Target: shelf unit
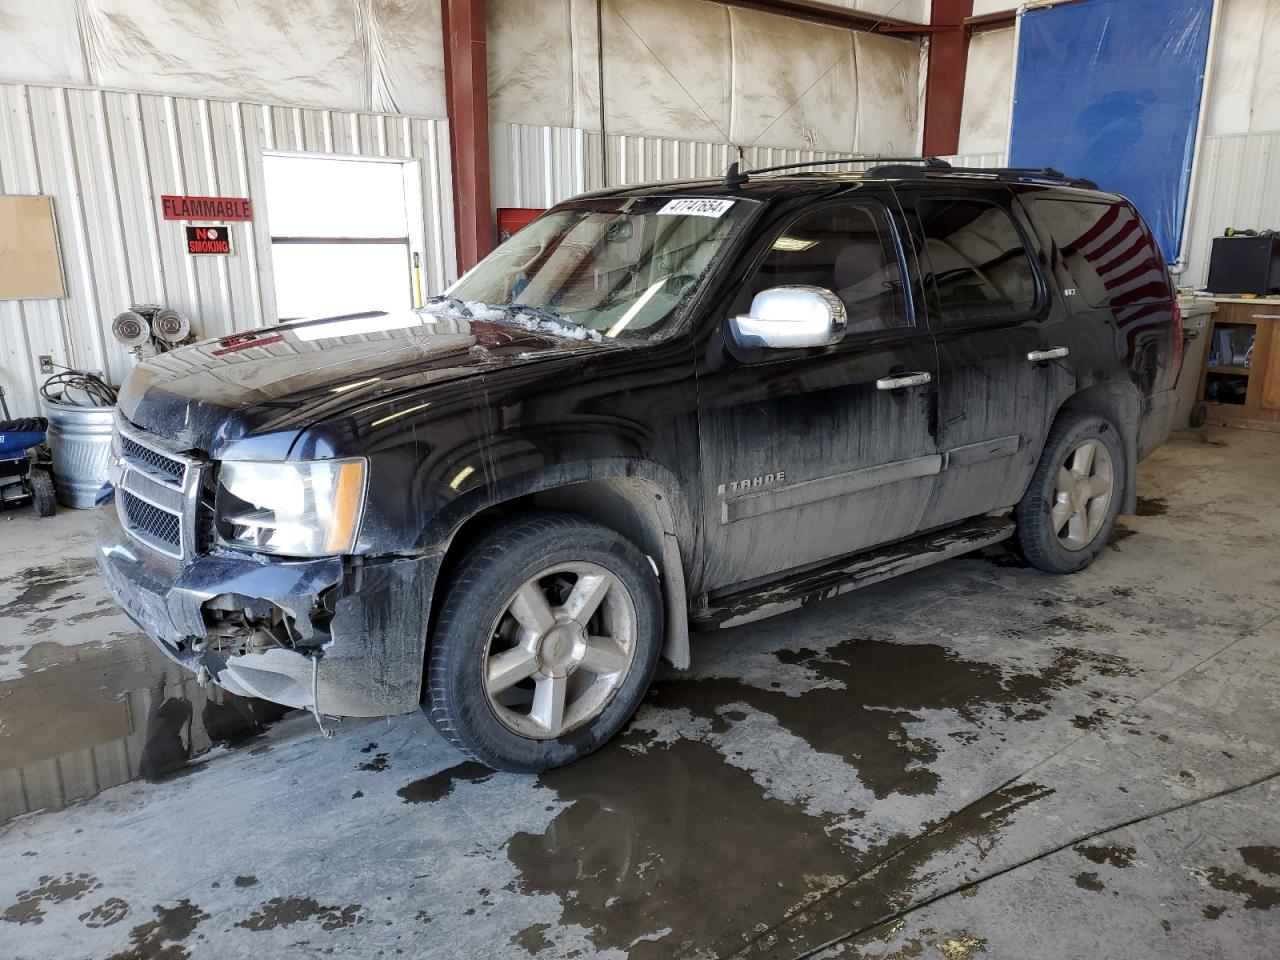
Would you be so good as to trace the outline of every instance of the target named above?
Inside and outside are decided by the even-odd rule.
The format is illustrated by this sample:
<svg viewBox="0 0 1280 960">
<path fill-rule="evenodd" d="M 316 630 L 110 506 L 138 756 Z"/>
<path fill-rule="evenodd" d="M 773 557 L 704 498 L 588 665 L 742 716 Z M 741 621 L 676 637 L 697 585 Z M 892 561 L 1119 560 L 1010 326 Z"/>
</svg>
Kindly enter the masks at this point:
<svg viewBox="0 0 1280 960">
<path fill-rule="evenodd" d="M 1208 326 L 1204 365 L 1201 371 L 1198 398 L 1207 405 L 1209 422 L 1280 432 L 1280 299 L 1264 299 L 1214 298 L 1218 307 Z M 1224 327 L 1249 328 L 1256 333 L 1250 366 L 1208 365 L 1214 351 L 1217 331 Z M 1244 383 L 1243 403 L 1209 402 L 1205 388 L 1213 382 L 1212 377 Z"/>
</svg>

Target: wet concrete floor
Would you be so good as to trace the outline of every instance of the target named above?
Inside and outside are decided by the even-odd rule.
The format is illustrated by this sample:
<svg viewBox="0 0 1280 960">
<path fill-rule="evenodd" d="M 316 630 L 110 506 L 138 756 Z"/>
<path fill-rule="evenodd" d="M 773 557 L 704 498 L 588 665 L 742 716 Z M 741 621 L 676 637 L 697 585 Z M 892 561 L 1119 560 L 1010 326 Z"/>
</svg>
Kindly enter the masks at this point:
<svg viewBox="0 0 1280 960">
<path fill-rule="evenodd" d="M 662 672 L 641 713 L 621 737 L 585 762 L 535 778 L 497 773 L 455 755 L 419 716 L 340 723 L 335 739 L 321 740 L 310 717 L 199 688 L 114 611 L 92 571 L 88 517 L 0 515 L 0 819 L 0 958 L 273 956 L 574 957 L 1273 957 L 1280 953 L 1280 574 L 1275 559 L 1280 436 L 1220 429 L 1179 434 L 1140 470 L 1141 503 L 1096 565 L 1078 577 L 1054 578 L 1024 568 L 996 549 L 770 621 L 697 637 L 692 672 Z"/>
</svg>

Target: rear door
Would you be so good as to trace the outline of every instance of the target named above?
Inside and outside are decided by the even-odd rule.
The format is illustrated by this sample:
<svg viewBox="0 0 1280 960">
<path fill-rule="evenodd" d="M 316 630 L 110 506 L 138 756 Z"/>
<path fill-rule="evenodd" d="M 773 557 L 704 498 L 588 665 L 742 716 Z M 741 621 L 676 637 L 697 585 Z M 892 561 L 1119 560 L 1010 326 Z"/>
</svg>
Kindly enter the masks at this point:
<svg viewBox="0 0 1280 960">
<path fill-rule="evenodd" d="M 949 194 L 936 181 L 928 186 L 908 183 L 898 187 L 923 275 L 922 284 L 939 353 L 939 411 L 938 440 L 943 466 L 921 523 L 924 528 L 940 527 L 1018 503 L 1031 477 L 1053 417 L 1075 388 L 1071 328 L 1056 284 L 1048 283 L 1039 249 L 1015 211 L 1012 192 L 1004 185 L 977 183 Z"/>
<path fill-rule="evenodd" d="M 1181 355 L 1180 337 L 1175 330 L 1174 308 L 1176 295 L 1157 242 L 1135 209 L 1126 202 L 1045 192 L 1032 194 L 1024 201 L 1035 222 L 1042 227 L 1054 249 L 1053 265 L 1063 286 L 1074 291 L 1067 301 L 1078 327 L 1096 342 L 1094 362 L 1077 368 L 1083 373 L 1095 366 L 1101 371 L 1114 372 L 1116 365 L 1130 372 L 1142 396 L 1173 388 L 1177 380 Z"/>
<path fill-rule="evenodd" d="M 903 254 L 889 209 L 877 199 L 828 200 L 803 209 L 770 232 L 768 247 L 719 321 L 722 335 L 712 338 L 699 372 L 699 431 L 703 465 L 704 591 L 744 583 L 908 536 L 918 528 L 941 463 L 931 430 L 936 414 L 937 355 L 929 331 L 914 324 Z M 815 286 L 834 292 L 846 306 L 849 327 L 842 341 L 829 347 L 746 352 L 732 343 L 728 317 L 749 312 L 753 297 L 764 289 L 789 285 Z"/>
</svg>

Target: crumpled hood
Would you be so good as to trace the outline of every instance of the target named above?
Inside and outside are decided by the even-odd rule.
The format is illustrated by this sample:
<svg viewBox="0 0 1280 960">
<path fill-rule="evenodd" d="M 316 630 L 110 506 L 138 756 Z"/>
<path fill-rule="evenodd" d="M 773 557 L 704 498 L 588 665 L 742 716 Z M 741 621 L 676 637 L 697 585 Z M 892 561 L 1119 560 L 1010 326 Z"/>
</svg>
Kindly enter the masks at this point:
<svg viewBox="0 0 1280 960">
<path fill-rule="evenodd" d="M 143 430 L 217 457 L 233 445 L 254 437 L 264 457 L 283 458 L 301 431 L 369 399 L 469 378 L 572 353 L 602 350 L 601 345 L 589 341 L 549 336 L 504 324 L 407 311 L 402 314 L 372 313 L 288 323 L 191 345 L 144 361 L 128 376 L 119 393 L 119 408 L 127 419 Z"/>
</svg>

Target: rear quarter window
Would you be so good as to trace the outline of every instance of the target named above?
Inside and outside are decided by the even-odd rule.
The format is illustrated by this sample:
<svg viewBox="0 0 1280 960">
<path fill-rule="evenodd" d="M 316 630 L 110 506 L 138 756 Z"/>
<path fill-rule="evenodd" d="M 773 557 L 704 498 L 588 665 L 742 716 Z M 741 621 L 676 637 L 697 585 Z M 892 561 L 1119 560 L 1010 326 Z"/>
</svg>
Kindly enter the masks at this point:
<svg viewBox="0 0 1280 960">
<path fill-rule="evenodd" d="M 915 206 L 925 244 L 925 262 L 931 272 L 944 324 L 961 325 L 1029 316 L 1036 313 L 1041 303 L 1040 289 L 1031 256 L 1008 211 L 985 199 L 920 197 Z"/>
<path fill-rule="evenodd" d="M 1075 283 L 1079 295 L 1089 306 L 1097 308 L 1120 308 L 1171 300 L 1173 295 L 1163 255 L 1150 231 L 1132 206 L 1126 204 L 1041 197 L 1032 201 L 1035 217 L 1049 233 L 1056 248 L 1056 257 L 1064 263 Z"/>
</svg>

